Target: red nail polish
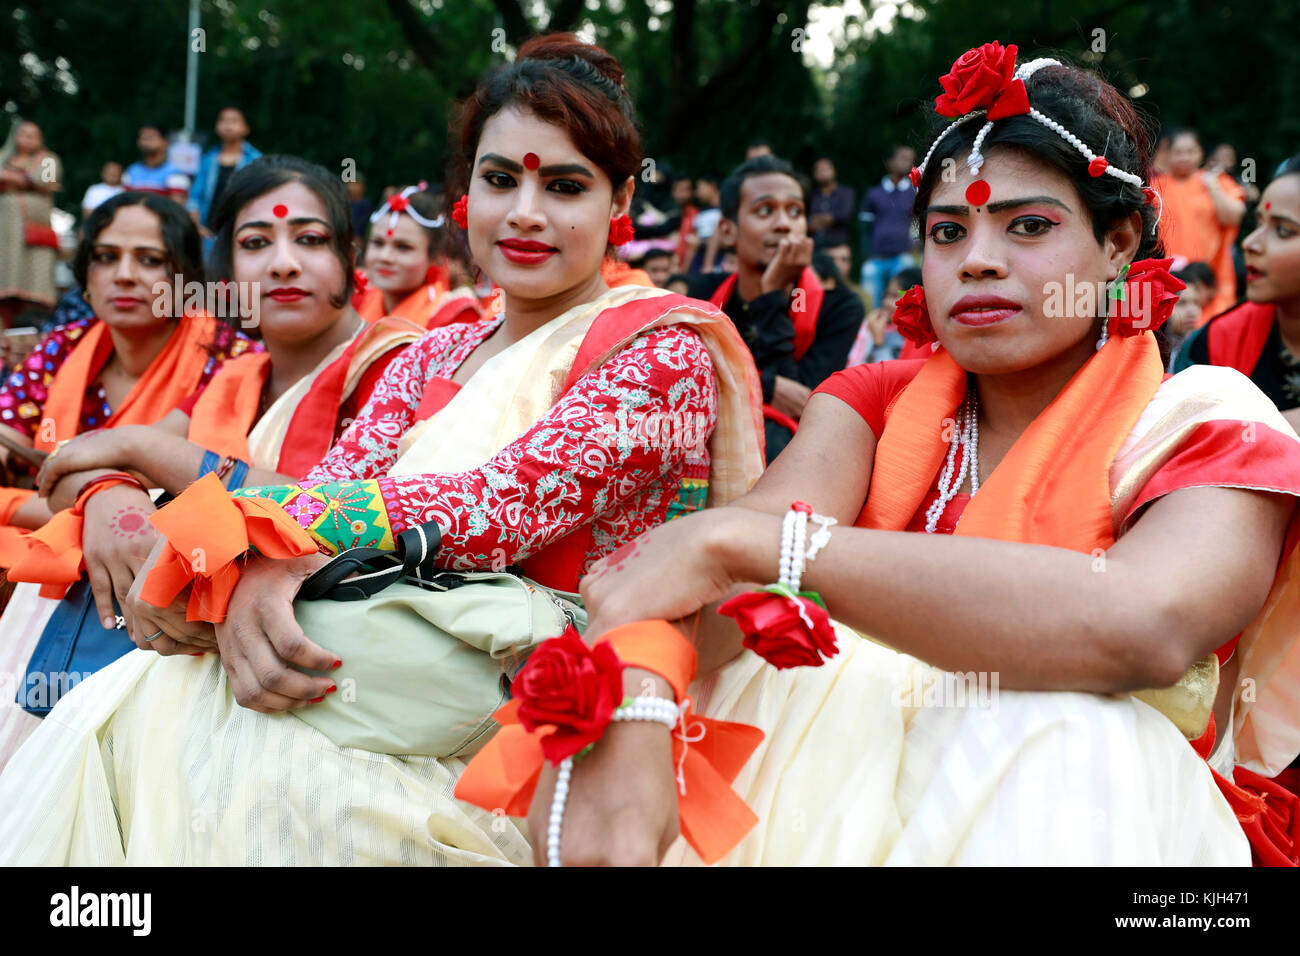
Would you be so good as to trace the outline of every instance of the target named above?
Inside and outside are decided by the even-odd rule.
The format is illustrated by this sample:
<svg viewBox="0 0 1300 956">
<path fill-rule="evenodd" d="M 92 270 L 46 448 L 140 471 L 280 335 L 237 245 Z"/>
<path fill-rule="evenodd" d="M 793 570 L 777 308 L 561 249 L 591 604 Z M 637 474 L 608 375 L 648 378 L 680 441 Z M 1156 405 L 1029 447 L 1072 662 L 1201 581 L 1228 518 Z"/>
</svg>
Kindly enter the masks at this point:
<svg viewBox="0 0 1300 956">
<path fill-rule="evenodd" d="M 336 669 L 342 666 L 342 660 L 335 660 L 331 668 Z"/>
<path fill-rule="evenodd" d="M 337 691 L 337 686 L 332 685 L 324 692 L 327 694 L 333 693 Z"/>
<path fill-rule="evenodd" d="M 321 702 L 325 699 L 323 696 L 311 699 L 310 703 L 316 703 Z"/>
</svg>

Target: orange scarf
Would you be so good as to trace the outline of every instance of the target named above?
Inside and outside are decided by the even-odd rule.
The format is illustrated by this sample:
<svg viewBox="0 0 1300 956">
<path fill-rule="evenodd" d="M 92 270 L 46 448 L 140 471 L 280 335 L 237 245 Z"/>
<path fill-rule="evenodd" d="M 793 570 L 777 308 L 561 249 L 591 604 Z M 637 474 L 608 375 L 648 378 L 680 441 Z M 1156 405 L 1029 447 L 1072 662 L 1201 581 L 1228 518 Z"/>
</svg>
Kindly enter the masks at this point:
<svg viewBox="0 0 1300 956">
<path fill-rule="evenodd" d="M 1086 361 L 1047 408 L 1035 418 L 966 507 L 955 534 L 1061 547 L 1088 553 L 1114 543 L 1109 468 L 1121 446 L 1164 378 L 1155 336 L 1145 333 L 1131 338 L 1115 337 Z M 940 348 L 886 410 L 886 425 L 877 447 L 868 498 L 857 524 L 884 530 L 904 530 L 928 492 L 949 448 L 940 424 L 955 413 L 966 392 L 966 372 Z"/>
<path fill-rule="evenodd" d="M 225 364 L 204 390 L 193 407 L 187 436 L 189 440 L 221 455 L 247 459 L 249 455 L 247 437 L 257 420 L 265 381 L 271 370 L 271 358 L 266 352 L 243 355 Z"/>
<path fill-rule="evenodd" d="M 430 321 L 441 306 L 449 290 L 445 280 L 440 278 L 434 284 L 421 285 L 403 299 L 389 315 L 407 320 L 423 328 L 430 328 Z M 385 317 L 383 292 L 372 286 L 354 303 L 358 313 L 367 323 L 372 324 Z"/>
<path fill-rule="evenodd" d="M 298 479 L 323 458 L 332 445 L 340 407 L 348 396 L 347 382 L 356 381 L 371 363 L 399 345 L 412 343 L 420 334 L 410 323 L 389 316 L 365 327 L 341 355 L 318 373 L 293 415 L 280 449 L 276 470 Z M 228 455 L 247 460 L 250 456 L 248 438 L 258 420 L 263 389 L 271 368 L 270 356 L 265 353 L 245 355 L 225 365 L 194 404 L 188 435 L 189 440 L 221 455 Z"/>
<path fill-rule="evenodd" d="M 154 424 L 174 409 L 197 388 L 204 369 L 211 355 L 206 347 L 215 337 L 217 320 L 205 314 L 183 317 L 161 351 L 102 427 L 135 424 Z M 113 354 L 113 343 L 107 324 L 96 320 L 56 372 L 43 409 L 42 422 L 37 431 L 35 449 L 53 452 L 59 441 L 77 436 L 86 393 Z M 25 489 L 2 488 L 0 492 L 0 516 L 7 524 L 15 511 L 35 493 Z"/>
<path fill-rule="evenodd" d="M 211 355 L 206 346 L 214 340 L 217 320 L 205 314 L 183 317 L 164 347 L 106 422 L 104 427 L 132 424 L 154 424 L 174 409 L 197 388 L 203 371 Z M 85 393 L 113 354 L 113 345 L 107 324 L 96 322 L 86 333 L 55 375 L 43 412 L 44 421 L 34 445 L 39 450 L 52 451 L 60 440 L 77 435 Z M 45 427 L 47 422 L 53 422 L 52 430 Z"/>
</svg>

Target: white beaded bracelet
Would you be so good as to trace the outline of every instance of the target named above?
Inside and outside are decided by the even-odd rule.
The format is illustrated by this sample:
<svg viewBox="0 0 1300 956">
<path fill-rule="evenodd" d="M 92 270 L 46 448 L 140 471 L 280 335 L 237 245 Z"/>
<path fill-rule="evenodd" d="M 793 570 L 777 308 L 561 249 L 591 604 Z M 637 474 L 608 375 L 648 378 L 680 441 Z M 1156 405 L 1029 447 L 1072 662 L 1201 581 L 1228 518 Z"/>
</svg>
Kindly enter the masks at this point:
<svg viewBox="0 0 1300 956">
<path fill-rule="evenodd" d="M 802 575 L 807 562 L 814 560 L 830 539 L 830 527 L 838 523 L 836 519 L 816 514 L 803 502 L 796 502 L 786 514 L 783 520 L 779 582 L 798 594 L 801 589 Z M 807 523 L 811 518 L 820 528 L 807 540 Z M 805 551 L 806 540 L 808 545 Z"/>
<path fill-rule="evenodd" d="M 675 729 L 680 719 L 680 709 L 674 701 L 652 696 L 639 696 L 615 709 L 611 720 L 619 722 L 643 720 L 661 723 L 671 731 Z M 548 824 L 547 839 L 548 867 L 562 867 L 560 852 L 561 844 L 561 829 L 574 761 L 572 756 L 560 762 Z"/>
</svg>

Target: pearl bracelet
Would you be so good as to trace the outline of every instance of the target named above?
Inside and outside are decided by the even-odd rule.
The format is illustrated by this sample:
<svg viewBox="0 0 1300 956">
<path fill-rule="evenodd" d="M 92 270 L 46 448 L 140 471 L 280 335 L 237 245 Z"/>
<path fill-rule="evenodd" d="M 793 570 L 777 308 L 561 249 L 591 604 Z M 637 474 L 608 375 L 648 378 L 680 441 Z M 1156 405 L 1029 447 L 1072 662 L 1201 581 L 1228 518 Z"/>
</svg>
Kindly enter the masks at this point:
<svg viewBox="0 0 1300 956">
<path fill-rule="evenodd" d="M 838 523 L 836 519 L 816 514 L 805 502 L 795 501 L 783 519 L 779 582 L 798 594 L 801 589 L 801 581 L 806 562 L 813 560 L 830 539 L 830 527 Z M 810 518 L 820 526 L 813 535 L 806 551 L 807 523 Z"/>
<path fill-rule="evenodd" d="M 661 723 L 671 731 L 675 729 L 680 719 L 680 712 L 677 704 L 672 700 L 650 696 L 641 696 L 626 700 L 612 715 L 612 720 L 620 722 L 639 720 L 645 720 Z M 561 844 L 561 829 L 574 761 L 572 756 L 560 762 L 548 824 L 547 839 L 547 851 L 548 867 L 562 867 L 560 852 Z"/>
</svg>

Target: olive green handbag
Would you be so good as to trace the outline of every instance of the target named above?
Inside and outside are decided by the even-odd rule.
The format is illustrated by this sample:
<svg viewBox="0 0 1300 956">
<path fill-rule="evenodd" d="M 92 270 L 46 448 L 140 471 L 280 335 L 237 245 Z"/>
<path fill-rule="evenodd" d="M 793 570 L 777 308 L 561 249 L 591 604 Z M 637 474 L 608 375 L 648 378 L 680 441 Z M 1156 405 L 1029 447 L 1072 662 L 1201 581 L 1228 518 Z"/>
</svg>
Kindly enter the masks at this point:
<svg viewBox="0 0 1300 956">
<path fill-rule="evenodd" d="M 321 702 L 290 712 L 330 738 L 335 744 L 383 754 L 468 757 L 485 744 L 496 727 L 491 715 L 508 700 L 510 683 L 536 645 L 563 632 L 571 623 L 584 630 L 587 617 L 578 595 L 549 589 L 524 577 L 515 570 L 463 572 L 441 571 L 431 566 L 439 542 L 437 526 L 430 524 L 401 533 L 393 553 L 370 548 L 344 551 L 305 582 L 294 605 L 296 620 L 310 639 L 339 656 L 343 666 L 328 673 L 339 689 Z"/>
</svg>

